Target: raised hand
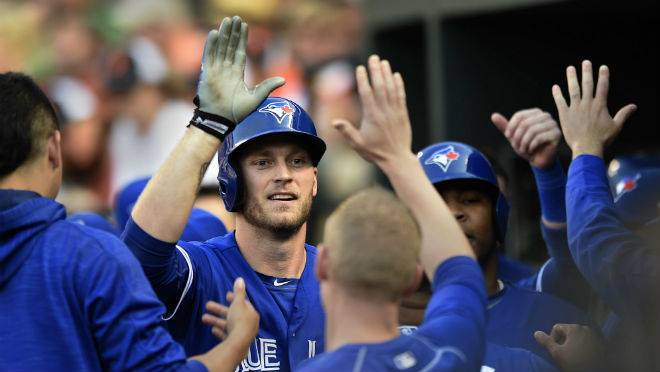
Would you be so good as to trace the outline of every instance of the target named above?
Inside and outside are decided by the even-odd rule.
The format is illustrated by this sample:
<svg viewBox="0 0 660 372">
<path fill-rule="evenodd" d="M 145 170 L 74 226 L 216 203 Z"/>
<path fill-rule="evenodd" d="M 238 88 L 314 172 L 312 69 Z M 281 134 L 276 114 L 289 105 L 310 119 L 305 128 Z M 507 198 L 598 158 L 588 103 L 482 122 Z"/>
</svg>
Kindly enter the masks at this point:
<svg viewBox="0 0 660 372">
<path fill-rule="evenodd" d="M 538 331 L 534 333 L 534 337 L 538 343 L 544 347 L 551 355 L 562 371 L 566 372 L 600 370 L 606 365 L 603 342 L 599 334 L 594 331 L 590 327 L 576 324 L 555 324 L 552 329 L 549 335 L 542 331 Z"/>
<path fill-rule="evenodd" d="M 235 122 L 239 122 L 251 112 L 275 89 L 283 85 L 285 81 L 282 77 L 269 78 L 253 88 L 248 88 L 244 81 L 244 75 L 246 63 L 246 49 L 248 33 L 248 25 L 237 16 L 232 18 L 224 17 L 219 30 L 211 30 L 208 34 L 204 50 L 202 64 L 202 72 L 198 83 L 197 94 L 199 98 L 199 107 L 203 111 L 222 116 Z"/>
<path fill-rule="evenodd" d="M 600 66 L 595 94 L 593 90 L 593 77 L 591 61 L 585 60 L 582 64 L 582 83 L 580 87 L 575 67 L 571 66 L 566 69 L 570 105 L 568 105 L 558 85 L 552 87 L 553 96 L 558 110 L 561 127 L 566 141 L 573 153 L 573 157 L 583 154 L 590 154 L 602 157 L 604 147 L 612 141 L 620 131 L 625 121 L 637 109 L 633 103 L 623 107 L 612 117 L 608 111 L 607 104 L 607 98 L 609 87 L 609 70 L 607 66 Z"/>
<path fill-rule="evenodd" d="M 378 163 L 391 159 L 398 159 L 402 154 L 406 155 L 411 154 L 412 133 L 406 103 L 406 95 L 403 80 L 399 73 L 392 73 L 389 61 L 383 60 L 373 54 L 368 60 L 369 76 L 366 68 L 361 65 L 356 68 L 356 77 L 360 99 L 362 104 L 362 121 L 359 127 L 343 119 L 337 119 L 332 122 L 333 126 L 340 131 L 349 144 L 367 161 Z"/>
<path fill-rule="evenodd" d="M 234 284 L 233 292 L 228 292 L 226 296 L 227 300 L 231 305 L 228 307 L 213 301 L 207 302 L 206 307 L 207 313 L 202 316 L 202 322 L 212 327 L 212 333 L 221 340 L 232 338 L 238 343 L 249 345 L 256 336 L 259 328 L 259 315 L 254 308 L 247 297 L 245 283 L 242 278 L 237 278 Z"/>
<path fill-rule="evenodd" d="M 516 153 L 535 167 L 543 169 L 553 165 L 554 163 L 558 144 L 561 139 L 561 132 L 557 123 L 550 114 L 537 108 L 516 111 L 509 121 L 501 113 L 495 113 L 491 115 L 491 120 L 496 127 L 503 133 Z"/>
</svg>

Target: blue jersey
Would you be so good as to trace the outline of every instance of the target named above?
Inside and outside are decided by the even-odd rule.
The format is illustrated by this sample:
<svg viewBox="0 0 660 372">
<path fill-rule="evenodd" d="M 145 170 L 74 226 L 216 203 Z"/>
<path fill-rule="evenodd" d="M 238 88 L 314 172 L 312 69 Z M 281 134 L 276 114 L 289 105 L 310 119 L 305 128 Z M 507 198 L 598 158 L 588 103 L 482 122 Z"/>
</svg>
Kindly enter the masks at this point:
<svg viewBox="0 0 660 372">
<path fill-rule="evenodd" d="M 65 209 L 61 204 L 28 191 L 0 190 L 0 371 L 59 371 L 192 370 L 205 371 L 204 365 L 195 361 L 187 362 L 183 348 L 174 342 L 162 325 L 161 316 L 165 310 L 154 294 L 138 263 L 124 244 L 116 237 L 102 231 L 65 220 Z"/>
<path fill-rule="evenodd" d="M 479 267 L 474 260 L 466 257 L 453 257 L 438 267 L 433 282 L 433 294 L 426 310 L 424 320 L 417 332 L 410 335 L 402 335 L 389 341 L 377 344 L 349 344 L 321 355 L 303 364 L 298 372 L 323 371 L 479 371 L 484 351 L 485 301 L 485 289 L 483 285 L 483 277 Z"/>
<path fill-rule="evenodd" d="M 314 272 L 316 249 L 306 244 L 306 263 L 301 277 L 297 282 L 293 293 L 285 290 L 278 292 L 264 284 L 264 277 L 255 272 L 241 254 L 233 233 L 203 242 L 180 242 L 176 245 L 157 240 L 150 236 L 130 219 L 124 232 L 124 239 L 139 260 L 158 297 L 165 303 L 167 310 L 168 328 L 176 341 L 181 342 L 187 352 L 193 354 L 204 353 L 217 343 L 217 338 L 211 334 L 211 328 L 200 322 L 207 302 L 211 300 L 226 304 L 225 294 L 232 290 L 235 279 L 241 276 L 245 279 L 248 297 L 260 315 L 259 330 L 246 358 L 239 367 L 237 371 L 287 371 L 293 369 L 301 362 L 324 350 L 324 314 L 320 300 L 319 285 Z"/>
<path fill-rule="evenodd" d="M 490 342 L 486 342 L 486 346 L 485 355 L 481 369 L 481 372 L 512 371 L 523 372 L 559 372 L 555 367 L 544 359 L 529 351 L 517 348 L 512 348 L 498 345 Z M 418 326 L 400 326 L 399 329 L 402 335 L 412 335 L 415 331 L 416 333 Z"/>
<path fill-rule="evenodd" d="M 611 328 L 606 336 L 610 336 L 620 357 L 630 370 L 660 370 L 660 355 L 657 351 L 657 341 L 660 337 L 660 251 L 627 229 L 617 216 L 607 180 L 605 164 L 601 158 L 591 155 L 582 155 L 574 159 L 569 170 L 566 199 L 568 222 L 568 238 L 570 250 L 581 273 L 601 297 L 620 319 L 620 326 Z"/>
<path fill-rule="evenodd" d="M 559 370 L 546 360 L 527 350 L 516 348 L 507 347 L 495 344 L 491 342 L 487 342 L 485 356 L 481 372 L 535 372 L 559 372 Z"/>
<path fill-rule="evenodd" d="M 567 229 L 550 229 L 541 222 L 541 232 L 550 257 L 535 274 L 526 278 L 512 282 L 518 287 L 553 295 L 572 304 L 585 311 L 590 311 L 598 299 L 597 295 L 586 281 L 577 268 L 568 248 Z"/>
<path fill-rule="evenodd" d="M 486 338 L 490 342 L 500 345 L 528 350 L 552 362 L 551 357 L 543 347 L 537 343 L 533 336 L 534 332 L 539 330 L 549 333 L 554 325 L 558 323 L 569 323 L 589 325 L 590 323 L 586 314 L 574 306 L 551 295 L 528 290 L 506 283 L 499 292 L 488 299 L 488 321 L 486 329 Z"/>
</svg>

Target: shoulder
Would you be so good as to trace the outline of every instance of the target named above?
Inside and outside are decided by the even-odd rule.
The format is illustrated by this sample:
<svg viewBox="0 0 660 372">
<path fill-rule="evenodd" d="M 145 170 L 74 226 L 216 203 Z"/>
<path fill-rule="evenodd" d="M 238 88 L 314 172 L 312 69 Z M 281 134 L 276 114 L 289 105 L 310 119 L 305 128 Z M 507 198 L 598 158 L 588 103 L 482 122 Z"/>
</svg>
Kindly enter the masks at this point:
<svg viewBox="0 0 660 372">
<path fill-rule="evenodd" d="M 539 310 L 540 314 L 572 314 L 580 318 L 586 318 L 586 315 L 577 307 L 549 293 L 535 291 L 512 284 L 508 284 L 507 293 L 504 295 L 519 304 L 526 303 L 530 306 Z"/>
</svg>

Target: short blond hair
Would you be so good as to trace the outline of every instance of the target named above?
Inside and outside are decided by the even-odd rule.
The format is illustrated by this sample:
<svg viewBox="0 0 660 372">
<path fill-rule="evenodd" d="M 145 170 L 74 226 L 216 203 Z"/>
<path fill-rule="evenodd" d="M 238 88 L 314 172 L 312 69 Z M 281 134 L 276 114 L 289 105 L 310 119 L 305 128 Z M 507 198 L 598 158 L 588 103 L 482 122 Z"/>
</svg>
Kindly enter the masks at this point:
<svg viewBox="0 0 660 372">
<path fill-rule="evenodd" d="M 341 285 L 357 295 L 364 295 L 377 300 L 392 301 L 399 301 L 414 279 L 421 242 L 421 238 L 418 225 L 409 211 L 393 193 L 380 187 L 370 187 L 353 195 L 340 204 L 327 220 L 324 236 L 324 245 L 328 248 L 329 266 L 329 275 Z"/>
</svg>

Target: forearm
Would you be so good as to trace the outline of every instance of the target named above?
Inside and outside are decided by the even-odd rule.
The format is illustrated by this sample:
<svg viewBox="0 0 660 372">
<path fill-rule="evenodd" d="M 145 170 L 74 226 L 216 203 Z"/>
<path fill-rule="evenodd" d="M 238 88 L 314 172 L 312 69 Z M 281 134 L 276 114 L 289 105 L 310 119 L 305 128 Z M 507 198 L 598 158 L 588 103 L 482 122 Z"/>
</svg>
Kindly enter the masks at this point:
<svg viewBox="0 0 660 372">
<path fill-rule="evenodd" d="M 196 360 L 202 363 L 210 372 L 233 372 L 238 364 L 243 360 L 248 350 L 250 339 L 246 342 L 245 338 L 234 337 L 230 336 L 205 354 L 194 356 L 189 359 Z"/>
<path fill-rule="evenodd" d="M 566 228 L 566 215 L 565 200 L 566 176 L 561 165 L 557 159 L 551 166 L 543 169 L 532 166 L 532 168 L 538 191 L 541 208 L 542 218 L 542 222 L 545 227 L 558 230 Z"/>
<path fill-rule="evenodd" d="M 167 159 L 152 178 L 138 200 L 132 212 L 132 218 L 143 230 L 156 239 L 168 242 L 176 242 L 181 234 L 186 224 L 197 194 L 200 183 L 208 165 L 221 144 L 219 139 L 191 125 L 186 131 L 184 135 Z"/>
<path fill-rule="evenodd" d="M 400 200 L 406 205 L 415 218 L 420 228 L 422 240 L 420 258 L 428 277 L 432 280 L 438 266 L 447 259 L 454 256 L 468 256 L 474 258 L 474 255 L 464 234 L 444 201 L 428 179 L 414 154 L 410 153 L 405 156 L 388 159 L 378 164 L 388 178 Z"/>
</svg>

